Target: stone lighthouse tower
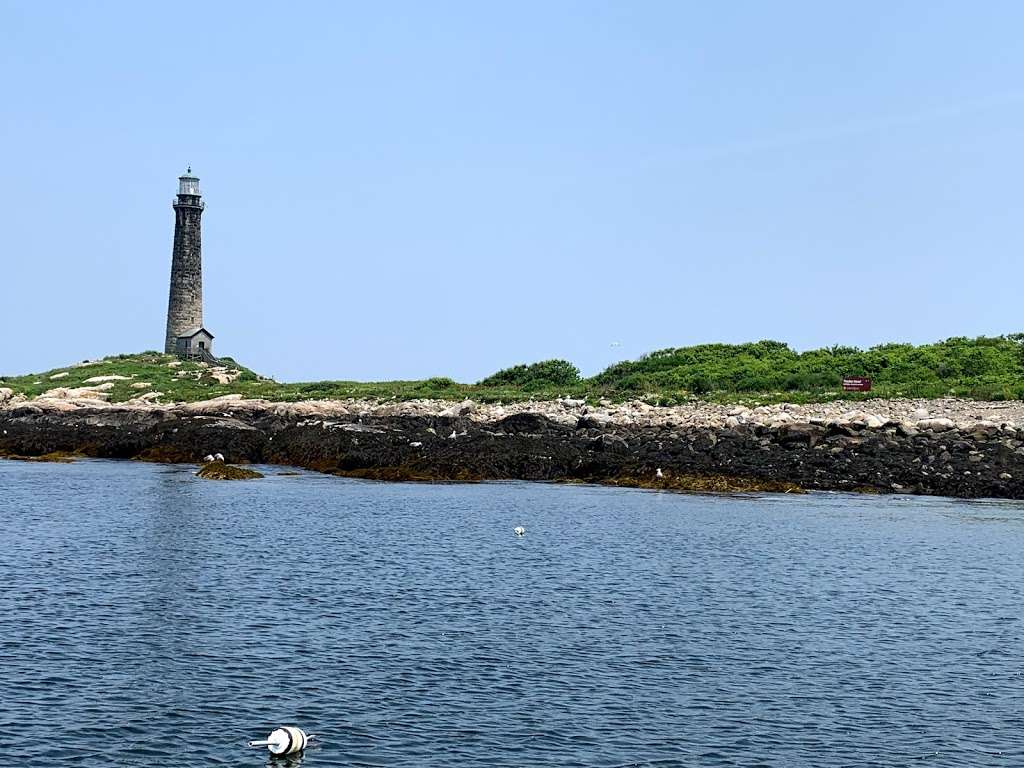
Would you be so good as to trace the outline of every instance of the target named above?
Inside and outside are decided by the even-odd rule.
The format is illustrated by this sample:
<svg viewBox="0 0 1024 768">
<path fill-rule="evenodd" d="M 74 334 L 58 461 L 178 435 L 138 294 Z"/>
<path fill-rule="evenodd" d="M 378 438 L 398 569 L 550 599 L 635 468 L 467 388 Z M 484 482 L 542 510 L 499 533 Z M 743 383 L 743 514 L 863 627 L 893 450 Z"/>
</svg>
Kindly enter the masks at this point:
<svg viewBox="0 0 1024 768">
<path fill-rule="evenodd" d="M 178 193 L 173 203 L 175 223 L 165 345 L 165 353 L 200 357 L 212 354 L 212 335 L 203 328 L 203 308 L 201 242 L 201 218 L 205 205 L 201 198 L 198 177 L 194 176 L 189 168 L 179 179 Z"/>
</svg>

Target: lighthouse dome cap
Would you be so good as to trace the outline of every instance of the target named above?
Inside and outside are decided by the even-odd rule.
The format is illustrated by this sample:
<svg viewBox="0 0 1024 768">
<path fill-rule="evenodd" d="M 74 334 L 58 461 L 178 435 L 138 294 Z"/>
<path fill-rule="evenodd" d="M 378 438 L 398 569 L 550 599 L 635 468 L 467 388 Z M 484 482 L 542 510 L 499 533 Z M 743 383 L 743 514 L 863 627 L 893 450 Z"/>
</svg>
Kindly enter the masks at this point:
<svg viewBox="0 0 1024 768">
<path fill-rule="evenodd" d="M 189 165 L 186 171 L 183 175 L 178 178 L 183 179 L 187 178 L 192 179 L 199 179 L 192 172 L 191 166 Z"/>
</svg>

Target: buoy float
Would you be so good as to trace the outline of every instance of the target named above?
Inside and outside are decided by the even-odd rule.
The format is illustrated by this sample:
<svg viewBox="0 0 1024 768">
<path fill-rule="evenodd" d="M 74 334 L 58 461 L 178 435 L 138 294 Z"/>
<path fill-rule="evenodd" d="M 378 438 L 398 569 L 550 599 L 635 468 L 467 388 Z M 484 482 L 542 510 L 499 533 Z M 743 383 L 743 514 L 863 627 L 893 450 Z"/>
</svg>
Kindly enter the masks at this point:
<svg viewBox="0 0 1024 768">
<path fill-rule="evenodd" d="M 526 531 L 525 527 L 521 526 L 518 526 L 513 529 L 516 536 L 522 536 L 524 535 Z"/>
<path fill-rule="evenodd" d="M 266 746 L 272 755 L 284 755 L 295 754 L 305 749 L 314 734 L 308 734 L 296 726 L 284 726 L 273 730 L 265 740 L 248 741 L 248 746 L 253 747 Z"/>
</svg>

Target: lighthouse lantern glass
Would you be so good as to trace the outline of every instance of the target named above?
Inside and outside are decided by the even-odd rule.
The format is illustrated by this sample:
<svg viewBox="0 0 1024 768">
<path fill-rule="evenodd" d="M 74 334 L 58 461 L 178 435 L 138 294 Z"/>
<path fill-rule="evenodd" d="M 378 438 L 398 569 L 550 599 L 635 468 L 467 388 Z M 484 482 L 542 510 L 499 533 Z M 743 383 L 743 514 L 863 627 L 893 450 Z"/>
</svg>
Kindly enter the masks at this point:
<svg viewBox="0 0 1024 768">
<path fill-rule="evenodd" d="M 186 195 L 199 195 L 199 179 L 194 177 L 187 176 L 179 178 L 179 194 Z"/>
</svg>

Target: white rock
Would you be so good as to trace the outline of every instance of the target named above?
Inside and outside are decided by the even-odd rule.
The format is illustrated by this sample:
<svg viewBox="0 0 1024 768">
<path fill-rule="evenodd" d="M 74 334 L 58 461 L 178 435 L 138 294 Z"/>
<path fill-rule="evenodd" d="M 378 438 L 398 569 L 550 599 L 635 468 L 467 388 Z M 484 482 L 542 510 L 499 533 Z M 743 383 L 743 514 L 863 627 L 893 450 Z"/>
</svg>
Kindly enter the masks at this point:
<svg viewBox="0 0 1024 768">
<path fill-rule="evenodd" d="M 152 391 L 140 395 L 126 402 L 132 404 L 149 404 L 165 394 L 161 392 Z"/>
<path fill-rule="evenodd" d="M 837 422 L 847 424 L 852 424 L 867 425 L 868 416 L 869 415 L 862 411 L 854 410 L 842 414 L 837 418 Z"/>
<path fill-rule="evenodd" d="M 64 378 L 68 376 L 69 372 L 65 371 L 49 376 L 50 380 L 54 380 Z"/>
<path fill-rule="evenodd" d="M 215 379 L 220 385 L 228 384 L 236 380 L 241 374 L 240 370 L 229 370 L 223 367 L 215 367 L 208 370 L 209 375 Z"/>
<path fill-rule="evenodd" d="M 111 396 L 105 391 L 115 386 L 114 382 L 106 382 L 92 387 L 64 388 L 57 388 L 49 390 L 40 395 L 35 399 L 54 400 L 68 400 L 86 398 L 84 399 L 103 400 Z"/>
<path fill-rule="evenodd" d="M 82 383 L 89 384 L 127 380 L 132 378 L 128 376 L 114 375 L 102 375 L 100 376 L 95 376 L 87 379 Z"/>
</svg>

